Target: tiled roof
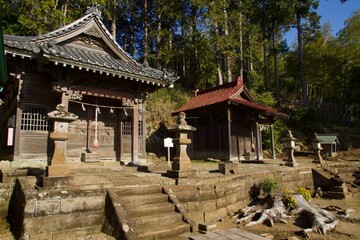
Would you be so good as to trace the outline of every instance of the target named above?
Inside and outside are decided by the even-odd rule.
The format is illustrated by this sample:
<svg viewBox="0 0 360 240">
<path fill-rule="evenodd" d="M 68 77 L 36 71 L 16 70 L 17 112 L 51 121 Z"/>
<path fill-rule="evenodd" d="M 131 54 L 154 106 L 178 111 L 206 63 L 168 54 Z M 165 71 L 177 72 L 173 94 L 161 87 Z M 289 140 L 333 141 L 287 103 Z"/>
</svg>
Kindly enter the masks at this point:
<svg viewBox="0 0 360 240">
<path fill-rule="evenodd" d="M 242 80 L 238 78 L 237 81 L 235 81 L 221 85 L 201 91 L 197 92 L 195 96 L 189 101 L 184 105 L 173 112 L 175 114 L 180 112 L 192 110 L 216 104 L 226 102 L 230 102 L 234 104 L 239 104 L 252 109 L 258 110 L 266 114 L 282 117 L 287 117 L 287 115 L 269 107 L 264 106 L 259 104 L 251 97 L 249 92 L 243 84 Z"/>
<path fill-rule="evenodd" d="M 146 83 L 156 85 L 154 84 L 165 86 L 170 85 L 178 79 L 165 71 L 155 69 L 137 62 L 128 55 L 116 42 L 101 20 L 98 11 L 92 11 L 85 16 L 70 24 L 64 27 L 49 33 L 39 36 L 26 36 L 28 37 L 8 35 L 4 34 L 5 53 L 10 55 L 33 58 L 45 57 L 56 64 L 76 66 L 80 69 L 92 70 L 104 74 L 128 78 L 131 80 L 139 80 Z M 68 43 L 66 41 L 89 30 L 95 30 L 96 37 L 101 38 L 108 46 L 112 50 L 112 54 L 96 49 L 89 47 L 85 47 L 74 44 Z"/>
</svg>

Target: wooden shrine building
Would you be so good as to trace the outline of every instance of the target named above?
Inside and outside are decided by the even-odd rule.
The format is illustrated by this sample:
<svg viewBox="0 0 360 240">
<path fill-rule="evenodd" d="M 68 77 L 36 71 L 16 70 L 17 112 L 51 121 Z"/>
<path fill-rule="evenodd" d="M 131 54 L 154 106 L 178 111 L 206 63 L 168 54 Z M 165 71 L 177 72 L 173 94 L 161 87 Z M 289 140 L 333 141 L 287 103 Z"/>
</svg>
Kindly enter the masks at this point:
<svg viewBox="0 0 360 240">
<path fill-rule="evenodd" d="M 270 130 L 273 140 L 272 125 L 276 117 L 285 118 L 288 116 L 271 108 L 258 104 L 251 96 L 248 89 L 244 86 L 242 81 L 239 77 L 236 81 L 231 82 L 218 86 L 200 91 L 195 92 L 195 96 L 183 106 L 176 110 L 173 115 L 183 112 L 186 112 L 186 121 L 191 125 L 197 128 L 192 137 L 192 143 L 188 148 L 189 156 L 193 159 L 198 159 L 215 158 L 223 160 L 239 161 L 244 160 L 262 160 L 262 142 L 261 131 L 266 128 Z M 272 139 L 272 157 L 275 158 L 274 148 L 274 144 Z"/>
<path fill-rule="evenodd" d="M 68 131 L 72 134 L 67 144 L 67 160 L 80 161 L 81 157 L 96 160 L 117 160 L 125 163 L 142 161 L 146 157 L 145 140 L 146 119 L 145 102 L 146 95 L 162 87 L 171 87 L 176 78 L 166 72 L 154 69 L 135 61 L 117 44 L 101 20 L 101 12 L 96 8 L 90 8 L 85 16 L 70 24 L 59 29 L 41 36 L 27 37 L 4 35 L 5 54 L 7 62 L 8 81 L 4 88 L 1 121 L 2 138 L 0 152 L 1 158 L 31 163 L 33 161 L 47 161 L 52 158 L 53 142 L 49 139 L 49 135 L 53 128 L 52 123 L 46 120 L 47 113 L 53 111 L 59 103 L 64 104 L 68 111 L 79 116 L 77 121 L 70 123 Z"/>
</svg>

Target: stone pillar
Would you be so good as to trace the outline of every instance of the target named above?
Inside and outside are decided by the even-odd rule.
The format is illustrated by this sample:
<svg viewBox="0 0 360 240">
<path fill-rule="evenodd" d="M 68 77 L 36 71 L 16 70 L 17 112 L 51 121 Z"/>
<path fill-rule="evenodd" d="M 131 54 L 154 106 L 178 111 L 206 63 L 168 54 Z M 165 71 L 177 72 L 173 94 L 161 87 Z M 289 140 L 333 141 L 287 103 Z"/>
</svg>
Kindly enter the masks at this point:
<svg viewBox="0 0 360 240">
<path fill-rule="evenodd" d="M 187 153 L 187 145 L 191 144 L 191 139 L 188 138 L 188 133 L 197 129 L 187 124 L 185 120 L 186 115 L 183 111 L 179 115 L 177 124 L 169 130 L 175 131 L 177 137 L 173 141 L 176 147 L 176 153 L 173 159 L 171 170 L 168 170 L 167 175 L 173 178 L 184 178 L 195 177 L 196 171 L 192 169 L 191 162 L 189 157 Z"/>
<path fill-rule="evenodd" d="M 295 140 L 297 139 L 293 137 L 291 130 L 288 130 L 288 136 L 284 137 L 282 140 L 285 144 L 286 145 L 285 148 L 288 154 L 288 158 L 286 163 L 284 164 L 287 166 L 289 166 L 294 167 L 298 165 L 294 156 L 295 144 Z"/>
<path fill-rule="evenodd" d="M 322 149 L 320 141 L 317 137 L 317 135 L 315 132 L 315 137 L 312 141 L 312 147 L 314 151 L 314 158 L 313 163 L 316 163 L 321 164 L 323 160 L 322 156 L 321 155 L 321 151 L 323 148 Z"/>
<path fill-rule="evenodd" d="M 69 123 L 76 120 L 79 117 L 74 114 L 70 113 L 65 110 L 65 106 L 62 104 L 58 104 L 55 111 L 48 113 L 47 118 L 50 120 L 54 121 L 54 132 L 50 133 L 50 138 L 54 141 L 55 147 L 52 159 L 50 164 L 47 168 L 47 176 L 64 176 L 69 174 L 69 169 L 66 162 L 66 142 L 69 138 L 68 127 Z"/>
</svg>

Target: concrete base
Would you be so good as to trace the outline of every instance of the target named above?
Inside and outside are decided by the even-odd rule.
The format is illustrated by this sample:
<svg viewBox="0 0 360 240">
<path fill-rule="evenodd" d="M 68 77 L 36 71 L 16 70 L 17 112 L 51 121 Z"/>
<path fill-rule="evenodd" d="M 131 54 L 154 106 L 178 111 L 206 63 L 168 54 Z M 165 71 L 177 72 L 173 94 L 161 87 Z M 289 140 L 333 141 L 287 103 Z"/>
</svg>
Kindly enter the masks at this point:
<svg viewBox="0 0 360 240">
<path fill-rule="evenodd" d="M 70 185 L 71 183 L 72 185 L 73 177 L 71 176 L 58 176 L 50 177 L 46 176 L 44 177 L 40 177 L 41 181 L 40 185 L 45 188 L 58 188 Z"/>
<path fill-rule="evenodd" d="M 47 167 L 47 176 L 64 176 L 68 175 L 70 171 L 69 172 L 69 167 L 66 165 L 52 165 Z"/>
<path fill-rule="evenodd" d="M 192 178 L 196 177 L 196 171 L 194 170 L 185 171 L 175 170 L 168 170 L 167 172 L 167 176 L 171 178 Z"/>
</svg>

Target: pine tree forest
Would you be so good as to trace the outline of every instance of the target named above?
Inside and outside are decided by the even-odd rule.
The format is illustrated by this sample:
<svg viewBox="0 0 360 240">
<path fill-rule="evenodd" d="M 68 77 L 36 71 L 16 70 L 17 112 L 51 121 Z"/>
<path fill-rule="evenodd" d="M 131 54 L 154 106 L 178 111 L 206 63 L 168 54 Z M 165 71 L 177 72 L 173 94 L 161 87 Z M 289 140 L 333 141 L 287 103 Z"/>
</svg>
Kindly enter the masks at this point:
<svg viewBox="0 0 360 240">
<path fill-rule="evenodd" d="M 158 96 L 167 94 L 168 98 L 175 99 L 178 94 L 191 96 L 196 89 L 202 89 L 233 81 L 240 76 L 260 104 L 269 105 L 287 113 L 294 124 L 301 122 L 311 125 L 309 132 L 315 130 L 317 125 L 325 126 L 360 127 L 360 8 L 354 11 L 337 36 L 331 35 L 331 24 L 319 25 L 320 16 L 316 13 L 319 0 L 99 0 L 95 2 L 91 0 L 0 0 L 4 33 L 18 35 L 41 35 L 67 24 L 84 15 L 89 5 L 97 4 L 102 11 L 104 22 L 117 41 L 128 54 L 141 63 L 173 73 L 179 77 L 175 84 L 174 93 L 167 90 Z M 284 39 L 285 33 L 291 28 L 296 30 L 298 38 L 296 43 L 291 46 Z"/>
</svg>

